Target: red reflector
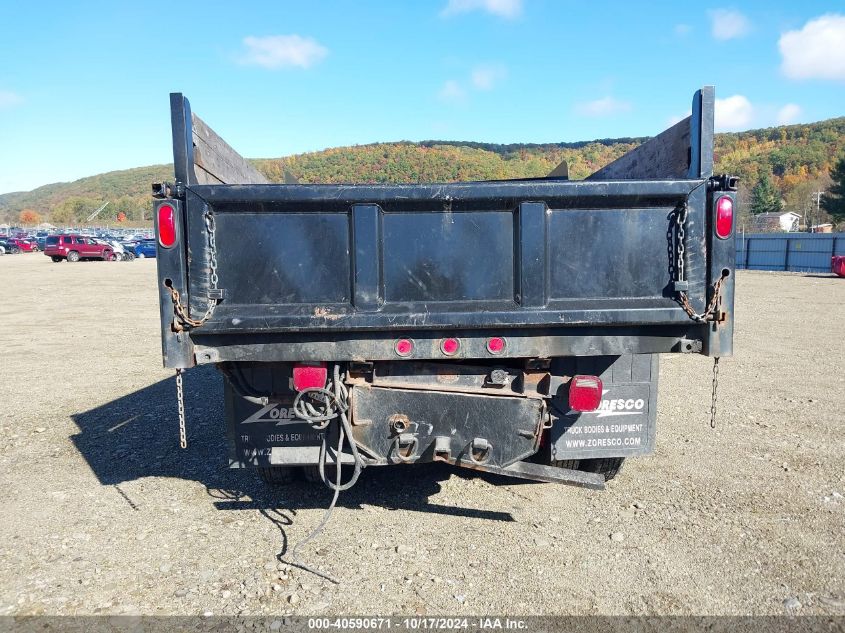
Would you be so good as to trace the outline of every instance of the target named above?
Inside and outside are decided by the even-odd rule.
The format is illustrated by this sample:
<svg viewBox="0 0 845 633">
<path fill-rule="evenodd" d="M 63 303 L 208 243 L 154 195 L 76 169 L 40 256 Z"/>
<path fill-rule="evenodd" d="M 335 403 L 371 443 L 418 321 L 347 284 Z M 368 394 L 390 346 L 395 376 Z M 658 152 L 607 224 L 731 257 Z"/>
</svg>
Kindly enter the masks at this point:
<svg viewBox="0 0 845 633">
<path fill-rule="evenodd" d="M 306 389 L 325 387 L 327 379 L 327 368 L 324 362 L 316 365 L 298 364 L 294 366 L 292 382 L 295 391 L 300 392 Z"/>
<path fill-rule="evenodd" d="M 171 205 L 163 204 L 158 209 L 158 223 L 159 243 L 164 247 L 168 248 L 174 246 L 176 239 L 175 210 Z"/>
<path fill-rule="evenodd" d="M 594 411 L 600 406 L 603 387 L 602 380 L 596 376 L 577 375 L 573 377 L 570 383 L 569 400 L 570 409 L 577 411 Z"/>
<path fill-rule="evenodd" d="M 505 348 L 505 339 L 500 337 L 494 337 L 487 340 L 487 350 L 492 354 L 499 354 L 503 352 Z"/>
<path fill-rule="evenodd" d="M 458 339 L 454 338 L 446 338 L 441 343 L 441 351 L 446 355 L 450 356 L 455 354 L 459 351 L 460 343 Z"/>
<path fill-rule="evenodd" d="M 413 342 L 408 339 L 399 339 L 395 344 L 394 348 L 397 355 L 402 356 L 409 356 L 413 352 L 414 346 Z"/>
<path fill-rule="evenodd" d="M 731 234 L 733 225 L 733 202 L 731 198 L 727 196 L 723 196 L 717 201 L 716 218 L 716 233 L 719 238 L 725 239 Z"/>
</svg>

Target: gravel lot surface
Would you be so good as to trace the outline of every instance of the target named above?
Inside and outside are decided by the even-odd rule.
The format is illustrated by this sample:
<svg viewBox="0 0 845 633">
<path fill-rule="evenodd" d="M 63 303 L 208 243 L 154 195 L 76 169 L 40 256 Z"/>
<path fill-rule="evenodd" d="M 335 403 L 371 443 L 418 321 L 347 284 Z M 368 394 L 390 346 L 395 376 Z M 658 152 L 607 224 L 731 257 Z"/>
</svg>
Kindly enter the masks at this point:
<svg viewBox="0 0 845 633">
<path fill-rule="evenodd" d="M 212 368 L 192 369 L 186 376 L 190 448 L 179 450 L 173 376 L 161 368 L 154 261 L 53 263 L 43 255 L 0 256 L 0 376 L 0 614 L 320 614 L 324 613 L 579 614 L 845 614 L 845 336 L 845 280 L 822 276 L 739 272 L 737 293 L 736 356 L 721 363 L 719 428 L 708 428 L 711 362 L 698 356 L 662 358 L 657 449 L 653 456 L 631 460 L 604 493 L 541 483 L 522 483 L 437 467 L 371 469 L 341 501 L 324 533 L 306 549 L 305 559 L 342 579 L 339 587 L 279 562 L 276 556 L 309 532 L 320 520 L 330 495 L 321 487 L 300 483 L 273 491 L 266 489 L 252 472 L 226 470 L 221 380 Z"/>
</svg>

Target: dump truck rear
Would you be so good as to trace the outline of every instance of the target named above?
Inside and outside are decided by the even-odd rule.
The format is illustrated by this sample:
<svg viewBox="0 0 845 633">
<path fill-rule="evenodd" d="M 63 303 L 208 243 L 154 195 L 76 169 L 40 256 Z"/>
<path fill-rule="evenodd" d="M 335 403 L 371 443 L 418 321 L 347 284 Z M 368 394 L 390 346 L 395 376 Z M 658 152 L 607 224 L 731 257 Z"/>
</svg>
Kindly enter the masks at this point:
<svg viewBox="0 0 845 633">
<path fill-rule="evenodd" d="M 623 459 L 652 452 L 655 442 L 659 354 L 700 354 L 715 358 L 732 354 L 735 177 L 713 175 L 713 87 L 695 92 L 690 116 L 582 181 L 568 181 L 564 165 L 545 178 L 432 184 L 325 184 L 271 183 L 196 116 L 181 93 L 171 95 L 175 180 L 154 185 L 163 364 L 180 372 L 196 365 L 213 364 L 223 373 L 231 468 L 255 467 L 271 483 L 285 482 L 299 469 L 333 487 L 352 485 L 364 468 L 436 461 L 516 477 L 599 488 L 618 471 Z"/>
</svg>

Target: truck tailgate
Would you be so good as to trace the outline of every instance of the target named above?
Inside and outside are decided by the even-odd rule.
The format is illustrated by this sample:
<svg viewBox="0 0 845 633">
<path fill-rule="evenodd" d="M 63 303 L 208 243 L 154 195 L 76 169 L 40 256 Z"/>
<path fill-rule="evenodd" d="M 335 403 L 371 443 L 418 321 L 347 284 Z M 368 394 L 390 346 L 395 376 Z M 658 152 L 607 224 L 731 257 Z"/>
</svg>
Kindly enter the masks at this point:
<svg viewBox="0 0 845 633">
<path fill-rule="evenodd" d="M 204 333 L 330 331 L 499 327 L 520 328 L 545 326 L 671 324 L 690 323 L 672 291 L 674 215 L 686 204 L 686 275 L 692 307 L 703 310 L 709 278 L 706 257 L 707 197 L 705 180 L 558 181 L 541 180 L 425 185 L 193 185 L 187 190 L 187 281 L 192 313 L 202 314 L 208 304 L 211 258 L 206 215 L 214 216 L 217 285 L 224 297 L 202 329 Z"/>
</svg>

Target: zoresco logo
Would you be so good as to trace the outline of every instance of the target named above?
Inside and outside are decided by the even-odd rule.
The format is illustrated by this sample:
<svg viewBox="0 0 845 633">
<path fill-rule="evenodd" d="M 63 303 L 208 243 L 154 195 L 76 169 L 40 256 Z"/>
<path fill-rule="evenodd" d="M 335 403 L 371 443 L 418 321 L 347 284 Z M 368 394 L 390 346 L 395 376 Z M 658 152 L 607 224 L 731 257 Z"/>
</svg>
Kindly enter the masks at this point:
<svg viewBox="0 0 845 633">
<path fill-rule="evenodd" d="M 597 417 L 606 417 L 626 415 L 638 415 L 644 413 L 645 401 L 643 398 L 615 398 L 605 399 L 604 396 L 609 390 L 604 390 L 602 394 L 603 398 L 597 412 Z"/>
<path fill-rule="evenodd" d="M 280 403 L 273 403 L 267 405 L 250 416 L 240 423 L 244 424 L 274 422 L 278 424 L 282 424 L 298 420 L 293 408 Z"/>
</svg>

